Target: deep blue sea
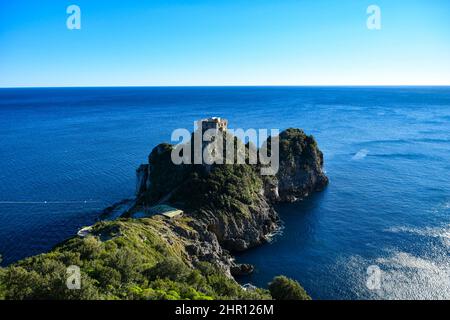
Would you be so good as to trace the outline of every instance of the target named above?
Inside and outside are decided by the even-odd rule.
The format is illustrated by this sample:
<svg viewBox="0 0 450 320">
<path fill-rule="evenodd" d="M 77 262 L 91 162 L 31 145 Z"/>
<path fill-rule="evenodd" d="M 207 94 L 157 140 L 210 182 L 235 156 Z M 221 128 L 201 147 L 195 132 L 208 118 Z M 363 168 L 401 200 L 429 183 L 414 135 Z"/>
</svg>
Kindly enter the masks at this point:
<svg viewBox="0 0 450 320">
<path fill-rule="evenodd" d="M 315 136 L 325 156 L 325 168 L 331 183 L 326 190 L 302 202 L 278 207 L 284 226 L 283 232 L 269 244 L 251 250 L 238 256 L 237 261 L 255 264 L 255 274 L 240 281 L 263 286 L 276 275 L 283 274 L 298 279 L 314 299 L 421 298 L 450 298 L 450 88 L 412 87 L 370 88 L 232 87 L 224 88 L 198 87 L 194 88 L 81 88 L 59 89 L 0 89 L 0 251 L 5 265 L 24 257 L 50 250 L 57 243 L 75 234 L 80 227 L 94 223 L 103 208 L 125 198 L 133 197 L 135 189 L 135 169 L 145 161 L 153 146 L 160 142 L 170 142 L 171 131 L 177 128 L 192 128 L 195 120 L 209 116 L 220 116 L 229 119 L 230 128 L 279 128 L 298 127 Z M 381 271 L 381 289 L 370 290 L 366 285 L 368 277 L 367 268 L 375 264 Z"/>
</svg>

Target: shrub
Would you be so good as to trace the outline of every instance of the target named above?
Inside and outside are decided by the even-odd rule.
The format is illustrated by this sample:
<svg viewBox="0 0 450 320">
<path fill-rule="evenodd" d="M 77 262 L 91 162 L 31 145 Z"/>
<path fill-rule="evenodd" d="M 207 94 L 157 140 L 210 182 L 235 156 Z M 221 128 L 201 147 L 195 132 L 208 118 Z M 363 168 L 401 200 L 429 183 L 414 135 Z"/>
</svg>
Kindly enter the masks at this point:
<svg viewBox="0 0 450 320">
<path fill-rule="evenodd" d="M 168 247 L 162 235 L 174 237 L 166 231 L 166 225 L 158 219 L 147 219 L 137 220 L 131 219 L 99 223 L 94 228 L 93 236 L 85 238 L 72 238 L 59 245 L 51 252 L 22 260 L 0 270 L 0 299 L 11 299 L 15 300 L 28 299 L 76 299 L 81 300 L 104 299 L 143 299 L 147 300 L 162 299 L 183 299 L 198 300 L 221 299 L 270 299 L 269 293 L 264 290 L 246 291 L 234 280 L 226 276 L 223 271 L 213 264 L 206 262 L 197 262 L 195 268 L 191 268 L 182 258 L 179 251 L 173 250 L 174 246 Z M 68 290 L 66 284 L 68 265 L 78 265 L 81 271 L 81 290 Z M 115 231 L 112 235 L 109 230 Z M 175 244 L 174 238 L 170 238 Z"/>
<path fill-rule="evenodd" d="M 155 280 L 159 278 L 163 279 L 165 278 L 169 279 L 173 281 L 184 281 L 190 273 L 189 269 L 184 263 L 179 260 L 175 258 L 169 257 L 159 262 L 152 268 L 148 269 L 145 273 L 149 280 L 151 281 Z"/>
<path fill-rule="evenodd" d="M 288 278 L 284 276 L 276 276 L 269 285 L 269 290 L 273 298 L 277 300 L 311 300 L 310 296 L 306 292 L 297 281 Z"/>
</svg>

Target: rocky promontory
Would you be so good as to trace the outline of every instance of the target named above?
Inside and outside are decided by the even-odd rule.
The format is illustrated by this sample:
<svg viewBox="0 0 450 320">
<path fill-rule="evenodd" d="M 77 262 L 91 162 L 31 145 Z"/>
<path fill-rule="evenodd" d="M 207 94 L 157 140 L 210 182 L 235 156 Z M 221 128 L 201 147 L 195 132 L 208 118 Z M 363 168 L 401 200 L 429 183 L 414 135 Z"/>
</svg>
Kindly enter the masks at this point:
<svg viewBox="0 0 450 320">
<path fill-rule="evenodd" d="M 249 164 L 216 164 L 207 167 L 203 165 L 174 165 L 170 156 L 175 146 L 164 143 L 155 147 L 149 156 L 148 163 L 140 166 L 137 171 L 137 204 L 134 210 L 143 210 L 154 205 L 163 203 L 184 211 L 185 216 L 193 217 L 191 227 L 203 234 L 202 240 L 213 244 L 214 252 L 192 248 L 191 253 L 200 260 L 208 259 L 219 251 L 219 257 L 229 253 L 243 251 L 266 242 L 279 227 L 279 217 L 273 206 L 278 203 L 299 201 L 316 191 L 322 190 L 329 182 L 323 171 L 323 155 L 312 136 L 308 136 L 300 129 L 287 129 L 277 137 L 273 137 L 265 143 L 266 147 L 275 141 L 279 144 L 280 164 L 278 172 L 275 176 L 260 176 L 260 164 L 253 165 Z M 236 264 L 222 265 L 228 273 L 236 269 Z M 224 139 L 237 139 L 224 132 Z M 252 268 L 244 268 L 250 272 Z"/>
<path fill-rule="evenodd" d="M 237 264 L 234 260 L 233 254 L 267 242 L 281 224 L 275 208 L 276 203 L 298 201 L 325 187 L 329 181 L 323 171 L 323 156 L 314 138 L 297 129 L 289 129 L 267 141 L 264 147 L 269 148 L 274 141 L 279 142 L 280 166 L 275 176 L 264 176 L 259 173 L 263 164 L 174 164 L 170 156 L 176 146 L 165 143 L 156 146 L 149 155 L 148 162 L 137 169 L 136 198 L 121 218 L 111 221 L 102 221 L 86 229 L 83 233 L 55 247 L 51 252 L 28 258 L 0 270 L 0 298 L 13 299 L 269 299 L 274 296 L 267 290 L 255 288 L 250 290 L 240 286 L 232 277 L 253 272 L 253 266 Z M 78 266 L 81 273 L 81 290 L 70 290 L 66 288 L 67 266 Z M 277 282 L 294 286 L 300 300 L 309 298 L 295 281 L 279 278 L 271 284 L 273 288 Z M 151 214 L 153 209 L 162 206 L 173 208 L 174 215 Z M 232 139 L 242 146 L 242 142 L 224 131 L 224 139 Z M 251 144 L 245 144 L 246 151 Z M 112 206 L 108 211 L 115 211 Z"/>
<path fill-rule="evenodd" d="M 279 135 L 280 155 L 280 167 L 278 172 L 274 178 L 270 179 L 266 179 L 265 190 L 265 194 L 272 203 L 283 202 L 294 202 L 302 199 L 317 191 L 321 191 L 327 186 L 329 181 L 323 170 L 324 161 L 323 160 L 323 154 L 318 147 L 317 143 L 313 136 L 306 135 L 302 130 L 290 128 L 284 131 Z"/>
</svg>

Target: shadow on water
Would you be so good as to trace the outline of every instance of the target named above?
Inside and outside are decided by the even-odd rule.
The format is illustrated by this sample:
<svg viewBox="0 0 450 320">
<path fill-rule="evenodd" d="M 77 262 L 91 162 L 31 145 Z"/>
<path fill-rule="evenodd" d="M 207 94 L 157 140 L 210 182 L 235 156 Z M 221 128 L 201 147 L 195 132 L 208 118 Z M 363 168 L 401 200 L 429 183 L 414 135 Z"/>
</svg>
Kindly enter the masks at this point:
<svg viewBox="0 0 450 320">
<path fill-rule="evenodd" d="M 240 263 L 249 263 L 255 266 L 253 274 L 237 278 L 240 283 L 251 283 L 259 286 L 266 287 L 268 282 L 275 276 L 282 274 L 301 280 L 297 271 L 302 270 L 307 271 L 304 267 L 305 261 L 310 261 L 312 252 L 310 248 L 316 248 L 327 245 L 317 236 L 316 231 L 320 226 L 320 221 L 322 213 L 320 208 L 324 200 L 327 196 L 328 190 L 322 192 L 316 193 L 304 200 L 294 203 L 277 205 L 275 210 L 279 213 L 282 228 L 280 233 L 273 238 L 270 242 L 248 250 L 244 252 L 236 254 L 236 260 Z"/>
</svg>

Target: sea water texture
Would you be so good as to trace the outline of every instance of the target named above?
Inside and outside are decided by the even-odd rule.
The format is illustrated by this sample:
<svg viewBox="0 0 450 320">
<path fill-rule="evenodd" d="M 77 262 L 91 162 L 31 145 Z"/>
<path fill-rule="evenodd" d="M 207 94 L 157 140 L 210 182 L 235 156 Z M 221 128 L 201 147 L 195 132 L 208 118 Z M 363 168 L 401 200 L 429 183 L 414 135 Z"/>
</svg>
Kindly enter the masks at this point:
<svg viewBox="0 0 450 320">
<path fill-rule="evenodd" d="M 171 131 L 177 128 L 192 129 L 194 120 L 210 116 L 227 117 L 232 128 L 279 128 L 298 127 L 315 136 L 325 156 L 325 169 L 331 181 L 327 189 L 302 202 L 276 207 L 285 225 L 282 234 L 275 236 L 272 242 L 239 255 L 237 261 L 255 264 L 255 274 L 239 280 L 263 286 L 275 275 L 284 274 L 299 280 L 314 299 L 450 299 L 450 88 L 412 87 L 368 88 L 232 87 L 224 88 L 199 87 L 195 88 L 114 88 L 0 89 L 0 250 L 4 266 L 25 257 L 47 251 L 59 242 L 74 235 L 80 227 L 95 223 L 104 207 L 134 195 L 136 167 L 145 161 L 152 148 L 159 142 L 170 142 Z M 366 285 L 368 279 L 367 268 L 375 264 L 381 271 L 380 289 L 370 290 Z"/>
</svg>

